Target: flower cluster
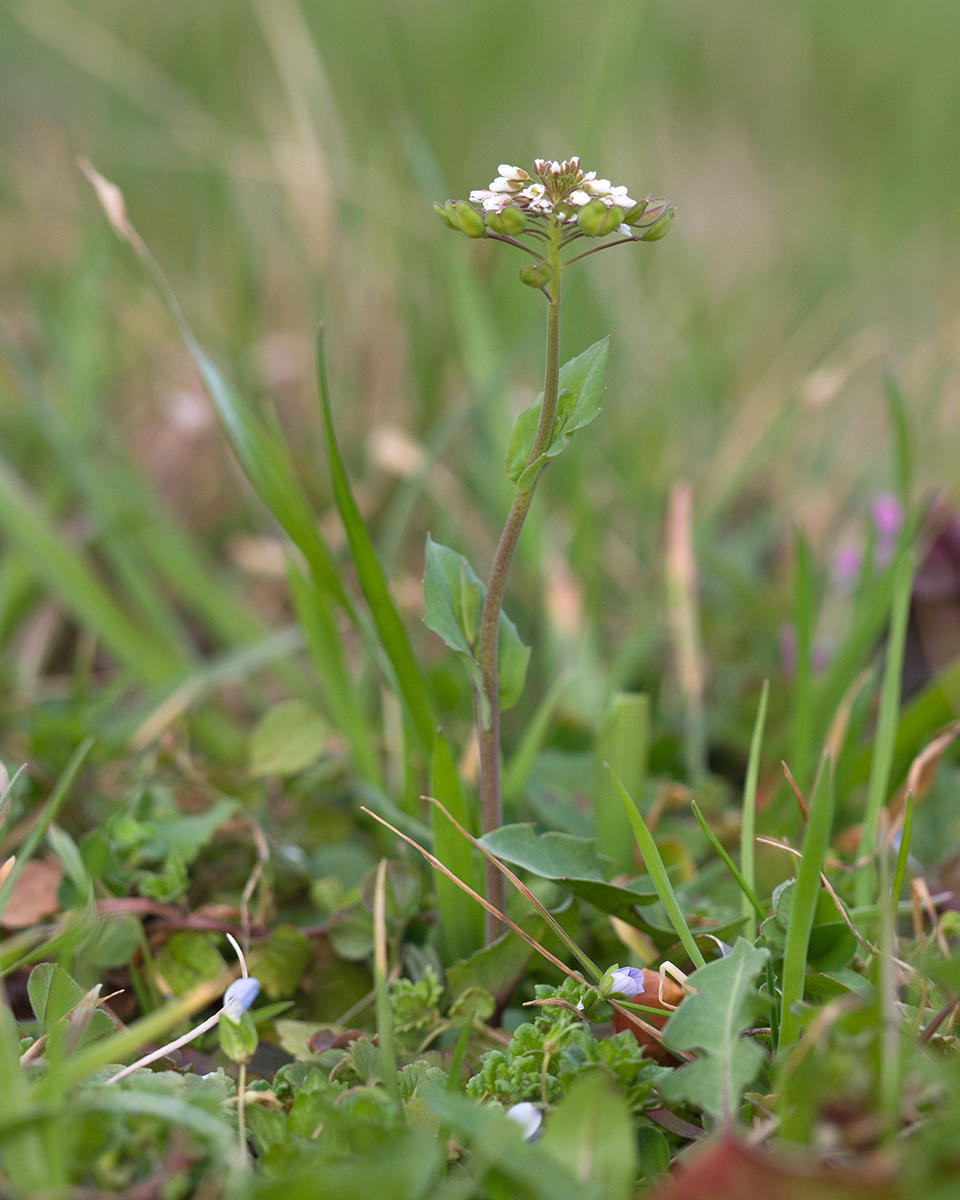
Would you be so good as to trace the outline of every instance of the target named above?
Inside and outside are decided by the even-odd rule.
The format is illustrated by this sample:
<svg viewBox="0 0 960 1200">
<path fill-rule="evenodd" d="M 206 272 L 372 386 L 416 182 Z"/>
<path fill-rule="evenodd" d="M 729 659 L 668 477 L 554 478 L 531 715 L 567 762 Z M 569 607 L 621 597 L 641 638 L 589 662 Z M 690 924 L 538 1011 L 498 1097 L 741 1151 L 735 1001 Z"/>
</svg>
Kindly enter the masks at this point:
<svg viewBox="0 0 960 1200">
<path fill-rule="evenodd" d="M 506 164 L 499 165 L 499 175 L 491 183 L 489 189 L 478 189 L 470 192 L 470 200 L 488 212 L 502 212 L 509 204 L 535 214 L 548 215 L 556 211 L 559 205 L 566 203 L 572 209 L 578 209 L 594 200 L 601 200 L 606 208 L 617 206 L 627 212 L 637 205 L 629 195 L 626 186 L 614 186 L 609 179 L 597 179 L 596 171 L 582 172 L 579 157 L 561 162 L 537 159 L 534 164 L 535 180 L 522 168 Z M 576 222 L 576 211 L 560 214 L 569 223 Z M 630 233 L 630 227 L 624 224 L 619 231 Z"/>
</svg>

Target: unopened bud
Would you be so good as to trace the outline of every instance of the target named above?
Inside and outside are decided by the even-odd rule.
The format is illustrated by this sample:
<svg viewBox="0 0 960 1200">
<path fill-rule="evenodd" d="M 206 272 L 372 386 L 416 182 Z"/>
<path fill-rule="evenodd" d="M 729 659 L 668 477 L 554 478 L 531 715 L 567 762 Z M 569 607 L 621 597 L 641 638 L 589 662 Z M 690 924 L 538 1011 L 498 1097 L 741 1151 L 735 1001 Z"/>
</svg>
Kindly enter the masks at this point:
<svg viewBox="0 0 960 1200">
<path fill-rule="evenodd" d="M 461 231 L 469 237 L 474 238 L 482 238 L 486 236 L 486 227 L 482 215 L 466 201 L 456 201 L 455 210 L 456 218 Z"/>
<path fill-rule="evenodd" d="M 529 286 L 539 289 L 547 285 L 553 277 L 553 270 L 549 263 L 544 262 L 538 264 L 525 266 L 520 269 L 519 274 L 521 281 Z"/>
<path fill-rule="evenodd" d="M 455 231 L 459 231 L 460 227 L 456 220 L 453 210 L 453 204 L 449 200 L 445 206 L 437 202 L 433 202 L 433 206 L 436 212 L 447 226 Z"/>
<path fill-rule="evenodd" d="M 676 211 L 675 207 L 671 206 L 666 209 L 655 223 L 641 236 L 639 240 L 650 241 L 661 240 L 667 233 Z"/>
<path fill-rule="evenodd" d="M 587 237 L 597 237 L 602 235 L 602 228 L 606 220 L 608 209 L 601 199 L 595 199 L 582 206 L 579 210 L 577 220 L 580 229 Z"/>
</svg>

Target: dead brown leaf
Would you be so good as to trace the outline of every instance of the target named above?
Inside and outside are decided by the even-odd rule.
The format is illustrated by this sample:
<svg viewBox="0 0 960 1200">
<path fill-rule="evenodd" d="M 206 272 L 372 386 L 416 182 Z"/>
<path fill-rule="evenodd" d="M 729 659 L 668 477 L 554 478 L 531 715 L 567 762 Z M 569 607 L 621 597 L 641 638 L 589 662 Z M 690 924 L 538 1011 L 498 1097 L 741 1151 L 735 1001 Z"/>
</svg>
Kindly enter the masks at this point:
<svg viewBox="0 0 960 1200">
<path fill-rule="evenodd" d="M 25 864 L 13 888 L 12 892 L 0 919 L 0 924 L 7 928 L 14 929 L 26 928 L 36 924 L 45 917 L 57 912 L 59 908 L 57 893 L 63 874 L 63 866 L 57 861 L 31 860 Z"/>
</svg>

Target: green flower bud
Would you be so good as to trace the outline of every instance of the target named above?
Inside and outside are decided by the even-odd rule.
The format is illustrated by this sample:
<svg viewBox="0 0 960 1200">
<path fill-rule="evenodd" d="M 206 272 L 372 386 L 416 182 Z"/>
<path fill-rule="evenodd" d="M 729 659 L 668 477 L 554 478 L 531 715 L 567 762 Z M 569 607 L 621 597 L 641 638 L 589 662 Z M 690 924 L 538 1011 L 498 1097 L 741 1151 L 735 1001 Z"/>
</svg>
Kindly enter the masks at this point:
<svg viewBox="0 0 960 1200">
<path fill-rule="evenodd" d="M 521 281 L 529 286 L 539 289 L 547 285 L 553 277 L 553 269 L 547 262 L 534 265 L 523 266 L 518 273 Z"/>
<path fill-rule="evenodd" d="M 453 213 L 453 205 L 451 201 L 447 201 L 446 205 L 442 205 L 437 202 L 432 203 L 436 212 L 447 226 L 455 231 L 459 231 L 459 226 Z"/>
<path fill-rule="evenodd" d="M 455 211 L 460 230 L 469 237 L 478 239 L 486 237 L 486 228 L 483 217 L 473 206 L 466 201 L 456 201 Z"/>
<path fill-rule="evenodd" d="M 258 1033 L 249 1012 L 244 1012 L 239 1023 L 234 1023 L 227 1015 L 222 1015 L 218 1025 L 220 1045 L 225 1055 L 234 1062 L 241 1064 L 248 1063 L 257 1049 L 258 1043 Z"/>
<path fill-rule="evenodd" d="M 624 223 L 632 225 L 638 223 L 643 216 L 650 203 L 652 198 L 652 194 L 648 194 L 648 196 L 636 204 L 625 214 Z"/>
<path fill-rule="evenodd" d="M 604 236 L 614 231 L 623 223 L 624 215 L 623 207 L 613 206 L 607 210 L 604 218 L 600 225 L 598 236 Z"/>
<path fill-rule="evenodd" d="M 659 240 L 665 236 L 671 224 L 676 211 L 675 207 L 671 206 L 666 209 L 655 223 L 643 234 L 639 240 L 650 241 Z"/>
<path fill-rule="evenodd" d="M 645 209 L 641 216 L 630 223 L 645 227 L 655 224 L 658 219 L 662 216 L 669 206 L 669 202 L 664 197 L 648 198 L 645 204 Z"/>
<path fill-rule="evenodd" d="M 601 236 L 601 229 L 606 219 L 608 210 L 602 200 L 595 199 L 582 206 L 579 210 L 577 216 L 577 221 L 582 233 L 589 237 L 596 237 Z"/>
</svg>

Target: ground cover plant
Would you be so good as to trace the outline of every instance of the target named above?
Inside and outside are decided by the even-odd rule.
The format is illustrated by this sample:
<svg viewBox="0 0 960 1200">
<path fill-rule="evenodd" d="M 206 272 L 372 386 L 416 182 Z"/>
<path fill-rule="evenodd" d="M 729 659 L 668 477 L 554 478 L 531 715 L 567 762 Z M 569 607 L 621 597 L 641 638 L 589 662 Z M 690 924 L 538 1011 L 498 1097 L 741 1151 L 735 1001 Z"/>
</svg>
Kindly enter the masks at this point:
<svg viewBox="0 0 960 1200">
<path fill-rule="evenodd" d="M 951 63 L 936 56 L 950 12 L 930 1 L 931 33 L 879 5 L 869 27 L 813 1 L 779 17 L 746 0 L 720 19 L 681 5 L 642 18 L 624 5 L 588 15 L 539 3 L 529 32 L 491 1 L 468 38 L 433 5 L 352 14 L 286 1 L 156 15 L 32 0 L 0 13 L 0 106 L 24 116 L 3 135 L 12 161 L 0 330 L 0 698 L 0 1189 L 11 1196 L 438 1197 L 952 1197 L 957 1191 L 958 836 L 955 452 L 956 282 L 943 145 L 919 138 L 955 113 Z M 73 104 L 60 142 L 7 88 L 20 55 Z M 914 173 L 910 203 L 850 150 L 843 121 Z M 565 145 L 540 110 L 576 132 L 590 159 L 521 159 L 517 144 Z M 529 68 L 574 47 L 596 55 L 575 78 Z M 709 180 L 686 173 L 655 138 L 719 165 Z M 49 146 L 70 216 L 53 212 L 39 147 Z M 718 112 L 716 151 L 682 134 Z M 903 90 L 898 70 L 922 60 L 926 90 Z M 136 156 L 174 177 L 145 189 Z M 770 128 L 745 94 L 762 77 Z M 771 225 L 767 188 L 783 196 L 788 219 Z M 509 155 L 491 185 L 477 188 L 476 171 Z M 766 165 L 753 173 L 735 129 Z"/>
</svg>

